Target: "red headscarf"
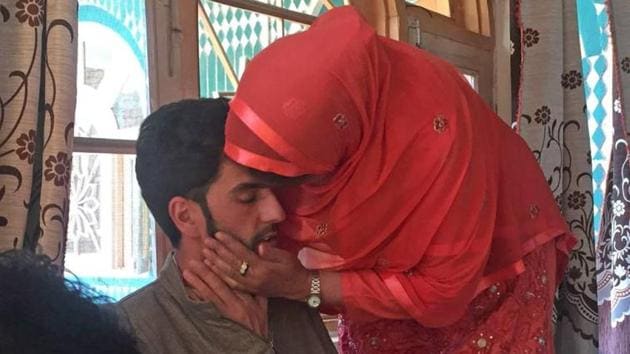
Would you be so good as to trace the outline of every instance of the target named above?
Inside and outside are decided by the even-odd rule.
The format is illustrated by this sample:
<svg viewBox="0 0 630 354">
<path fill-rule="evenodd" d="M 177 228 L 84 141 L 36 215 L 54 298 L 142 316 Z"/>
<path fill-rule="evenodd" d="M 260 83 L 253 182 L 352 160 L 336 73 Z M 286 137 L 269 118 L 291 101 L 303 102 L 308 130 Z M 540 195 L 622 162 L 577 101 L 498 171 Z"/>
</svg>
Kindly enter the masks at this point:
<svg viewBox="0 0 630 354">
<path fill-rule="evenodd" d="M 252 168 L 287 176 L 317 175 L 317 180 L 283 192 L 281 198 L 289 217 L 281 227 L 282 234 L 296 241 L 303 247 L 299 257 L 308 268 L 375 271 L 405 313 L 428 325 L 442 325 L 441 320 L 429 318 L 437 313 L 446 322 L 456 319 L 475 295 L 493 282 L 514 276 L 523 271 L 522 257 L 540 245 L 569 232 L 535 159 L 525 143 L 488 108 L 452 66 L 416 48 L 378 36 L 350 6 L 333 10 L 322 16 L 305 32 L 278 40 L 263 51 L 249 64 L 231 106 L 226 129 L 226 154 L 235 161 Z M 572 239 L 566 236 L 561 246 L 566 252 Z M 372 310 L 374 314 L 389 316 L 387 311 Z M 452 317 L 438 313 L 447 308 Z M 351 291 L 351 285 L 344 284 L 344 290 Z"/>
</svg>

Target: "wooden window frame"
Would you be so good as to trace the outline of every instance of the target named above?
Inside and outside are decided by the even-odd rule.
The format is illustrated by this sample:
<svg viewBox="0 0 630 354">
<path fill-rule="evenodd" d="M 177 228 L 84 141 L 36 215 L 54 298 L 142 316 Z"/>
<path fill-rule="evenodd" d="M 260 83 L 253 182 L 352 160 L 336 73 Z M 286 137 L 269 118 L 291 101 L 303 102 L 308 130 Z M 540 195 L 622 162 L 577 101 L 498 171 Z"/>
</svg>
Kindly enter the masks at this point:
<svg viewBox="0 0 630 354">
<path fill-rule="evenodd" d="M 147 0 L 146 5 L 148 30 L 147 35 L 150 101 L 151 112 L 166 104 L 188 98 L 199 98 L 197 6 L 197 0 Z M 156 224 L 155 246 L 156 264 L 158 271 L 163 267 L 166 257 L 172 249 L 170 241 L 162 229 Z M 133 142 L 133 153 L 135 153 L 135 142 Z M 131 150 L 131 146 L 127 146 Z"/>
</svg>

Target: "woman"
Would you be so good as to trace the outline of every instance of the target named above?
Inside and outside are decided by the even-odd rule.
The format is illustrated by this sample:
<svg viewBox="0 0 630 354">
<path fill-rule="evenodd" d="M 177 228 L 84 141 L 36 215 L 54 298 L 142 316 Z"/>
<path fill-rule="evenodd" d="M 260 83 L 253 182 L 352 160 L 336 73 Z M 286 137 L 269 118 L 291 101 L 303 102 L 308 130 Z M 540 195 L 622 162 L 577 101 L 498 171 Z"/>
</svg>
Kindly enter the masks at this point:
<svg viewBox="0 0 630 354">
<path fill-rule="evenodd" d="M 318 271 L 324 308 L 341 311 L 340 344 L 343 353 L 401 353 L 552 352 L 551 311 L 555 289 L 574 241 L 533 155 L 524 142 L 495 115 L 452 66 L 416 48 L 378 36 L 353 9 L 349 7 L 329 11 L 303 33 L 281 39 L 260 53 L 248 66 L 232 104 L 226 130 L 226 156 L 252 169 L 288 177 L 311 176 L 304 184 L 278 191 L 288 216 L 278 229 L 283 239 L 291 239 L 305 268 Z M 208 241 L 213 256 L 207 258 L 212 269 L 235 288 L 261 292 L 269 296 L 306 297 L 310 280 L 301 267 L 275 267 L 268 264 L 284 255 L 263 244 L 259 259 L 222 238 Z M 242 277 L 232 276 L 239 263 Z"/>
</svg>

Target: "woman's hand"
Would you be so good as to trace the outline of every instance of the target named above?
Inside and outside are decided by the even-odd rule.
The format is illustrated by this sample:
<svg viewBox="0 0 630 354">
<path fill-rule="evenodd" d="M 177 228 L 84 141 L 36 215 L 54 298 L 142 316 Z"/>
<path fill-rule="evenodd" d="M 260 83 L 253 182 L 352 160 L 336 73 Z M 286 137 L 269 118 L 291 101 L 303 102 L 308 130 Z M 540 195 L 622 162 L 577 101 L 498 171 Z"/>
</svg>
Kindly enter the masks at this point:
<svg viewBox="0 0 630 354">
<path fill-rule="evenodd" d="M 303 267 L 295 255 L 272 246 L 268 243 L 264 242 L 257 246 L 256 252 L 249 249 L 237 239 L 223 232 L 218 232 L 215 238 L 207 238 L 204 244 L 208 247 L 203 249 L 204 262 L 210 269 L 232 288 L 238 290 L 267 297 L 283 297 L 288 299 L 299 300 L 305 299 L 310 294 L 310 275 L 308 270 Z M 245 275 L 239 272 L 243 266 L 243 262 L 247 263 Z"/>
<path fill-rule="evenodd" d="M 212 302 L 223 316 L 249 329 L 263 338 L 267 338 L 268 334 L 267 298 L 263 296 L 253 295 L 237 290 L 232 289 L 206 266 L 200 262 L 194 261 L 189 262 L 189 268 L 183 271 L 183 277 L 192 288 L 194 295 L 203 300 Z"/>
</svg>

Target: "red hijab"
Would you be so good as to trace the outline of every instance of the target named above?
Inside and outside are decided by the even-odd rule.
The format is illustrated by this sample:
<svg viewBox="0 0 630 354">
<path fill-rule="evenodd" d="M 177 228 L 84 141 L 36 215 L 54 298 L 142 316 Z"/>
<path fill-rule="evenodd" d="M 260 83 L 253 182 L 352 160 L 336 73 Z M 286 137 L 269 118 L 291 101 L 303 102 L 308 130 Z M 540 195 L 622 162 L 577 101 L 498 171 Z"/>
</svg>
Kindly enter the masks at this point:
<svg viewBox="0 0 630 354">
<path fill-rule="evenodd" d="M 231 106 L 227 124 L 225 153 L 236 162 L 249 167 L 286 176 L 317 175 L 317 180 L 280 193 L 288 218 L 281 226 L 281 233 L 301 245 L 300 259 L 309 268 L 345 270 L 375 269 L 383 272 L 383 279 L 394 296 L 415 318 L 413 304 L 420 300 L 446 298 L 454 304 L 465 306 L 474 295 L 495 282 L 523 272 L 522 258 L 540 245 L 569 232 L 537 163 L 525 143 L 494 114 L 451 65 L 416 48 L 378 36 L 352 7 L 334 9 L 319 18 L 307 31 L 278 40 L 254 58 L 246 70 Z M 565 237 L 560 247 L 567 251 L 573 239 Z"/>
</svg>

